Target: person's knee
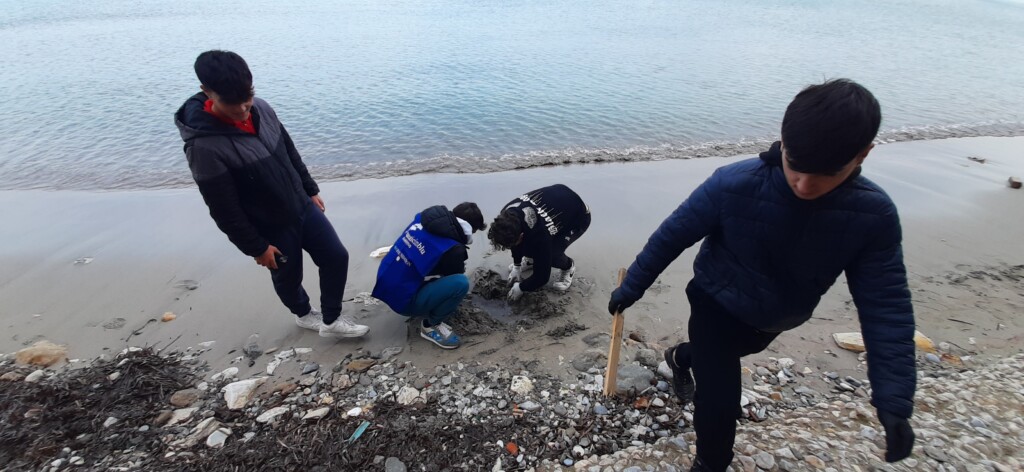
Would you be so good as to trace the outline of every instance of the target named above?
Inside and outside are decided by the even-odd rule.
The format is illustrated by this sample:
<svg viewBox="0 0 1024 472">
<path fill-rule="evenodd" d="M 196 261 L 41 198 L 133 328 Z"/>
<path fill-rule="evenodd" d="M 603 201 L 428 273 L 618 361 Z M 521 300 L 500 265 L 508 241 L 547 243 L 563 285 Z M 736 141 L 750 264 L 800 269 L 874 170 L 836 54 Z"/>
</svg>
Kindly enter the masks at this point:
<svg viewBox="0 0 1024 472">
<path fill-rule="evenodd" d="M 469 291 L 469 280 L 467 276 L 463 274 L 456 274 L 449 277 L 451 278 L 451 292 L 461 297 L 465 297 Z"/>
</svg>

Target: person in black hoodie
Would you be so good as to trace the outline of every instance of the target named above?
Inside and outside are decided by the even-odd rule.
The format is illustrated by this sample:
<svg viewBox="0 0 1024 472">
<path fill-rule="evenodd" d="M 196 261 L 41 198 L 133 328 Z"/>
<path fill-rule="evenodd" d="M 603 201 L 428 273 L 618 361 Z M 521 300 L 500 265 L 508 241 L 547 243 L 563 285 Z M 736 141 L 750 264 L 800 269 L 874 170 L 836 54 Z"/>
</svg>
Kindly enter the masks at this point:
<svg viewBox="0 0 1024 472">
<path fill-rule="evenodd" d="M 591 216 L 589 208 L 575 192 L 561 183 L 528 192 L 508 203 L 492 223 L 488 236 L 493 246 L 499 250 L 511 250 L 513 263 L 510 267 L 509 279 L 513 284 L 508 295 L 509 302 L 517 301 L 524 292 L 536 291 L 548 283 L 552 267 L 561 270 L 553 286 L 557 291 L 567 291 L 571 285 L 575 271 L 574 261 L 564 253 L 590 226 Z M 524 273 L 533 271 L 523 280 Z"/>
<path fill-rule="evenodd" d="M 461 344 L 460 338 L 445 321 L 453 315 L 469 290 L 469 280 L 465 274 L 468 255 L 468 246 L 472 241 L 472 234 L 487 227 L 476 203 L 464 202 L 449 211 L 443 204 L 430 207 L 420 212 L 420 224 L 425 232 L 441 238 L 452 240 L 456 243 L 442 254 L 432 269 L 427 273 L 409 305 L 399 313 L 411 317 L 422 317 L 419 328 L 421 337 L 444 349 L 455 349 Z M 375 291 L 386 289 L 393 281 L 379 272 Z"/>
<path fill-rule="evenodd" d="M 269 104 L 254 96 L 251 73 L 244 59 L 232 52 L 213 50 L 199 54 L 194 66 L 202 91 L 189 98 L 175 114 L 175 123 L 184 141 L 184 151 L 194 179 L 215 223 L 239 250 L 270 270 L 275 291 L 285 306 L 297 316 L 296 323 L 301 327 L 317 331 L 323 337 L 355 337 L 365 335 L 369 328 L 341 315 L 343 290 L 347 279 L 348 253 L 324 213 L 325 205 L 316 183 L 310 175 L 287 131 Z M 308 252 L 320 270 L 321 312 L 312 307 L 302 284 L 302 250 Z"/>
</svg>

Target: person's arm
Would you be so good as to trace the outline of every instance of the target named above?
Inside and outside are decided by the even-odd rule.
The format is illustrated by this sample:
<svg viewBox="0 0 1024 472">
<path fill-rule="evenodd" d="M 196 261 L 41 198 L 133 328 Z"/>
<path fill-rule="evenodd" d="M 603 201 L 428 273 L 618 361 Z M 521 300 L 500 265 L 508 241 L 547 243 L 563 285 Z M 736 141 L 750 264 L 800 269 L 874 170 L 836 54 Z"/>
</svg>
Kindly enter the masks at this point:
<svg viewBox="0 0 1024 472">
<path fill-rule="evenodd" d="M 909 455 L 913 442 L 913 433 L 907 420 L 913 414 L 913 399 L 916 387 L 915 342 L 915 321 L 903 258 L 899 218 L 894 207 L 890 207 L 877 230 L 873 232 L 877 238 L 865 248 L 846 271 L 847 281 L 857 309 L 867 353 L 868 375 L 872 389 L 872 403 L 878 411 L 887 435 L 887 461 L 899 460 Z"/>
<path fill-rule="evenodd" d="M 299 175 L 305 192 L 309 197 L 316 197 L 319 193 L 319 188 L 315 181 L 308 172 L 308 170 L 295 146 L 293 141 L 282 123 L 281 131 L 291 163 Z"/>
<path fill-rule="evenodd" d="M 550 277 L 551 272 L 552 254 L 552 239 L 546 228 L 542 226 L 539 228 L 531 231 L 524 239 L 522 245 L 530 244 L 533 249 L 533 271 L 530 277 L 520 282 L 518 287 L 525 292 L 531 292 L 539 289 L 546 285 Z"/>
<path fill-rule="evenodd" d="M 253 257 L 259 257 L 265 253 L 269 246 L 268 241 L 260 235 L 243 210 L 233 178 L 230 171 L 214 152 L 206 151 L 195 146 L 189 146 L 185 153 L 195 181 L 214 221 L 218 227 L 241 252 Z"/>
<path fill-rule="evenodd" d="M 628 269 L 627 275 L 620 288 L 613 293 L 613 306 L 609 310 L 625 309 L 641 298 L 644 293 L 654 282 L 659 275 L 686 249 L 690 247 L 712 232 L 719 223 L 718 191 L 720 173 L 716 172 L 696 189 L 691 194 L 658 228 L 651 236 L 645 246 Z"/>
</svg>

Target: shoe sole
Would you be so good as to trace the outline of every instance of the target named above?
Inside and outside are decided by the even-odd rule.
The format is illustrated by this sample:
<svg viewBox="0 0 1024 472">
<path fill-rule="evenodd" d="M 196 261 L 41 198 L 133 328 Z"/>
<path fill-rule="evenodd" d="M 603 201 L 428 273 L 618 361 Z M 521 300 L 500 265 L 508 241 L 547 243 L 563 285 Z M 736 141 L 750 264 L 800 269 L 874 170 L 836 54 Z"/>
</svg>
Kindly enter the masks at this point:
<svg viewBox="0 0 1024 472">
<path fill-rule="evenodd" d="M 361 337 L 368 333 L 369 329 L 361 333 L 342 333 L 328 332 L 326 333 L 322 331 L 318 332 L 319 336 L 327 338 L 340 338 L 338 339 L 347 338 L 356 338 Z"/>
<path fill-rule="evenodd" d="M 428 335 L 421 331 L 420 334 L 421 338 L 425 339 L 429 341 L 439 347 L 443 349 L 454 349 L 460 346 L 458 345 L 445 345 L 440 343 Z"/>
<path fill-rule="evenodd" d="M 672 347 L 664 352 L 663 357 L 673 374 L 672 385 L 678 399 L 685 405 L 693 401 L 695 391 L 695 387 L 693 379 L 688 369 L 677 369 L 674 365 L 675 363 L 673 358 L 676 347 Z M 689 382 L 682 380 L 687 378 Z"/>
</svg>

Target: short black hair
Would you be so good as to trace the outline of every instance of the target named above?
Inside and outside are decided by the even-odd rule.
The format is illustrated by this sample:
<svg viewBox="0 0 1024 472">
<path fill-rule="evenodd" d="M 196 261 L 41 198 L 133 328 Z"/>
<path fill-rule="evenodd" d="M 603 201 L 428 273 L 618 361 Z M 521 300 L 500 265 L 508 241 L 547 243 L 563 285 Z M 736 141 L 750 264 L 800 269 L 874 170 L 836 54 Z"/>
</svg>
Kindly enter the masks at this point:
<svg viewBox="0 0 1024 472">
<path fill-rule="evenodd" d="M 522 232 L 520 220 L 513 209 L 506 209 L 499 214 L 492 223 L 488 232 L 488 238 L 495 249 L 500 250 L 505 250 L 510 249 L 514 246 Z"/>
<path fill-rule="evenodd" d="M 848 79 L 833 79 L 818 85 L 812 85 L 802 90 L 787 107 L 782 124 L 781 135 L 789 167 L 798 172 L 814 174 L 833 174 L 839 171 L 870 145 L 878 133 L 881 121 L 880 105 L 873 95 L 864 87 Z"/>
<path fill-rule="evenodd" d="M 478 205 L 472 202 L 464 202 L 455 206 L 452 211 L 455 215 L 457 217 L 469 223 L 474 231 L 483 231 L 487 226 L 484 222 L 484 218 Z"/>
<path fill-rule="evenodd" d="M 234 52 L 218 50 L 212 50 L 201 53 L 194 62 L 194 69 L 197 76 L 202 85 L 219 95 L 221 99 L 230 104 L 236 104 L 245 102 L 254 96 L 251 71 L 243 58 Z"/>
</svg>

